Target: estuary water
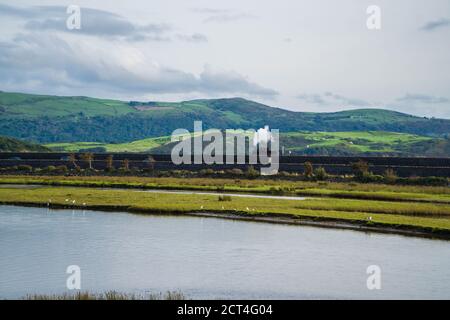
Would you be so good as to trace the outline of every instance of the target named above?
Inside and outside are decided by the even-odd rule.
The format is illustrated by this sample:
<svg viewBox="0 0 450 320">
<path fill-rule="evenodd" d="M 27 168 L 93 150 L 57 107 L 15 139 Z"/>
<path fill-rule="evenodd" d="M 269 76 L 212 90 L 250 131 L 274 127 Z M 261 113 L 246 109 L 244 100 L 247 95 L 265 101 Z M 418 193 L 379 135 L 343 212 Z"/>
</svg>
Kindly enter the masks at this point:
<svg viewBox="0 0 450 320">
<path fill-rule="evenodd" d="M 69 276 L 66 272 L 67 266 L 74 265 L 80 268 L 81 289 L 96 292 L 113 290 L 130 293 L 156 293 L 169 291 L 180 291 L 190 299 L 204 298 L 247 299 L 450 299 L 450 242 L 446 241 L 353 231 L 196 217 L 141 215 L 120 213 L 7 206 L 0 206 L 0 298 L 19 298 L 29 294 L 58 294 L 67 292 L 66 281 Z M 367 284 L 369 266 L 378 266 L 380 289 L 369 290 Z"/>
</svg>

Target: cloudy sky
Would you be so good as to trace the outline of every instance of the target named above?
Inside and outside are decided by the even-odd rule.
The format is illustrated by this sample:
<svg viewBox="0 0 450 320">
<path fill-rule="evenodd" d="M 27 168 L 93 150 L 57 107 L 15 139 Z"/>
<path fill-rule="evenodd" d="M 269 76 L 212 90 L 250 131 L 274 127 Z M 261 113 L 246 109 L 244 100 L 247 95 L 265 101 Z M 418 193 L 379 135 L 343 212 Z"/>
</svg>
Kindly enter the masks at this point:
<svg viewBox="0 0 450 320">
<path fill-rule="evenodd" d="M 424 0 L 314 0 L 238 0 L 216 1 L 207 0 L 49 1 L 0 1 L 0 90 L 48 94 L 83 95 L 131 100 L 163 100 L 174 101 L 190 99 L 240 96 L 291 110 L 320 112 L 359 108 L 385 108 L 419 115 L 450 118 L 450 0 Z M 78 5 L 81 9 L 81 29 L 69 30 L 66 25 L 68 5 Z M 381 30 L 367 29 L 367 7 L 376 4 L 381 10 Z"/>
</svg>

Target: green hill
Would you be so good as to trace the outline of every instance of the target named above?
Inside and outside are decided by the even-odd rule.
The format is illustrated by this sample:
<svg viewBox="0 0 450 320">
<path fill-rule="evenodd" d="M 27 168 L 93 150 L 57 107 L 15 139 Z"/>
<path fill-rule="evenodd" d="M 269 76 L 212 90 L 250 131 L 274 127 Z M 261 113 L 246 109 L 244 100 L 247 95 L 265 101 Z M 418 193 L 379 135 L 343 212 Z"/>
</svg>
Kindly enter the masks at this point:
<svg viewBox="0 0 450 320">
<path fill-rule="evenodd" d="M 386 132 L 371 132 L 308 132 L 280 133 L 280 146 L 284 148 L 285 154 L 300 155 L 328 155 L 339 156 L 362 155 L 385 156 L 427 156 L 446 157 L 450 156 L 450 139 L 434 138 L 409 134 Z M 110 144 L 95 142 L 55 143 L 45 145 L 55 151 L 76 152 L 92 151 L 97 152 L 146 152 L 162 154 L 170 154 L 175 143 L 171 143 L 169 136 L 150 138 L 126 143 Z"/>
<path fill-rule="evenodd" d="M 49 148 L 39 145 L 27 142 L 25 142 L 15 139 L 7 137 L 1 137 L 0 135 L 0 152 L 47 152 L 51 151 Z"/>
<path fill-rule="evenodd" d="M 255 129 L 266 125 L 284 132 L 315 131 L 340 132 L 361 131 L 386 131 L 431 136 L 444 136 L 450 132 L 450 120 L 423 118 L 386 110 L 374 109 L 366 109 L 329 113 L 317 113 L 295 112 L 268 106 L 240 98 L 184 101 L 176 103 L 160 102 L 130 102 L 82 97 L 64 97 L 0 92 L 0 135 L 6 135 L 22 139 L 45 143 L 56 142 L 77 142 L 82 141 L 108 143 L 126 142 L 169 135 L 177 128 L 192 130 L 194 120 L 203 120 L 204 129 L 213 128 L 223 129 L 230 128 Z"/>
</svg>

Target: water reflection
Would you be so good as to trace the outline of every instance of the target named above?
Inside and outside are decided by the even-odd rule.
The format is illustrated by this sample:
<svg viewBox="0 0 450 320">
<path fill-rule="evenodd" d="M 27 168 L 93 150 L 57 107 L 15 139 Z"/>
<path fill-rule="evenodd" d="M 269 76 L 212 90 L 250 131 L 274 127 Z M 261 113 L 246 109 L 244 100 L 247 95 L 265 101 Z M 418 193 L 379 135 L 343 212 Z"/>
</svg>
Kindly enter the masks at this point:
<svg viewBox="0 0 450 320">
<path fill-rule="evenodd" d="M 284 298 L 288 299 L 341 298 L 450 298 L 450 257 L 449 242 L 389 235 L 296 226 L 280 225 L 207 218 L 168 216 L 150 216 L 77 210 L 50 210 L 46 208 L 31 208 L 0 206 L 0 298 L 20 297 L 28 293 L 60 293 L 65 291 L 66 269 L 68 265 L 80 265 L 82 275 L 82 289 L 95 291 L 114 290 L 129 292 L 163 292 L 169 290 L 180 290 L 190 298 Z M 382 271 L 382 289 L 369 291 L 366 286 L 366 268 L 372 264 L 380 266 Z"/>
</svg>

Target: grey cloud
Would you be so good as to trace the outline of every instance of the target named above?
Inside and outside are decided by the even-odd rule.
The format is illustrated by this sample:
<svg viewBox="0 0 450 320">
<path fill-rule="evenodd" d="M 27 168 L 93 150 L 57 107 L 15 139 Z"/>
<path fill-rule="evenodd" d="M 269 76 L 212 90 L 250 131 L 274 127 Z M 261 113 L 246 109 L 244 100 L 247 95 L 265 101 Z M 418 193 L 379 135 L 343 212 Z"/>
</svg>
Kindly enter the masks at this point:
<svg viewBox="0 0 450 320">
<path fill-rule="evenodd" d="M 64 7 L 60 7 L 56 14 L 55 7 L 50 7 L 48 14 L 53 14 L 54 16 L 49 18 L 38 20 L 37 18 L 26 23 L 25 27 L 30 30 L 54 30 L 64 32 L 79 33 L 87 35 L 114 37 L 121 37 L 134 40 L 139 38 L 145 40 L 156 36 L 160 36 L 172 28 L 164 24 L 150 24 L 142 26 L 137 25 L 118 15 L 105 11 L 88 8 L 81 8 L 81 29 L 77 30 L 70 30 L 66 28 L 66 23 L 67 15 Z"/>
<path fill-rule="evenodd" d="M 364 100 L 354 98 L 350 98 L 337 94 L 330 92 L 326 92 L 322 94 L 302 94 L 297 96 L 298 99 L 305 101 L 305 102 L 322 106 L 329 106 L 339 104 L 346 106 L 367 107 L 372 105 L 372 104 Z"/>
<path fill-rule="evenodd" d="M 245 77 L 235 72 L 217 72 L 207 67 L 198 75 L 153 63 L 139 51 L 128 46 L 119 47 L 111 54 L 106 48 L 103 55 L 90 46 L 82 47 L 67 43 L 59 37 L 52 35 L 48 36 L 32 34 L 27 34 L 16 37 L 12 42 L 0 43 L 0 85 L 10 87 L 14 85 L 22 90 L 27 89 L 27 83 L 43 91 L 47 91 L 57 88 L 81 89 L 93 86 L 106 92 L 117 92 L 142 94 L 157 93 L 188 93 L 197 92 L 205 94 L 245 94 L 267 98 L 272 98 L 277 95 L 276 91 L 261 86 L 250 81 Z M 130 64 L 130 59 L 134 59 Z"/>
<path fill-rule="evenodd" d="M 442 18 L 442 19 L 431 21 L 427 23 L 419 29 L 426 31 L 433 31 L 437 29 L 446 27 L 450 27 L 450 19 L 446 18 Z"/>
<path fill-rule="evenodd" d="M 372 104 L 368 102 L 367 101 L 355 98 L 350 98 L 340 95 L 329 92 L 325 92 L 327 93 L 324 93 L 324 96 L 335 100 L 340 102 L 346 105 L 357 106 L 369 106 Z"/>
<path fill-rule="evenodd" d="M 174 39 L 195 42 L 205 42 L 206 37 L 198 34 L 190 35 L 184 35 L 172 37 L 169 33 L 173 28 L 168 24 L 158 23 L 143 25 L 136 24 L 117 14 L 101 10 L 81 7 L 81 29 L 77 30 L 70 30 L 66 28 L 66 20 L 68 16 L 66 12 L 66 7 L 62 6 L 37 6 L 25 8 L 5 5 L 0 5 L 0 15 L 13 16 L 19 17 L 25 20 L 25 29 L 32 31 L 38 31 L 53 30 L 61 32 L 66 32 L 77 35 L 82 35 L 97 36 L 109 38 L 118 38 L 130 41 L 170 41 Z"/>
<path fill-rule="evenodd" d="M 213 72 L 210 68 L 206 67 L 204 71 L 200 75 L 200 82 L 202 87 L 208 92 L 215 92 L 234 93 L 232 92 L 243 93 L 268 98 L 273 98 L 278 95 L 278 92 L 272 89 L 265 88 L 255 83 L 251 82 L 245 77 L 235 72 Z"/>
<path fill-rule="evenodd" d="M 422 94 L 409 94 L 409 93 L 404 96 L 396 100 L 400 102 L 411 103 L 421 103 L 432 104 L 449 103 L 450 101 L 448 98 L 444 97 L 440 97 Z"/>
<path fill-rule="evenodd" d="M 326 105 L 327 103 L 322 97 L 320 94 L 302 94 L 297 96 L 298 99 L 301 100 L 306 101 L 304 102 L 320 105 Z"/>
<path fill-rule="evenodd" d="M 61 13 L 61 9 L 65 13 L 67 8 L 60 6 L 37 6 L 29 7 L 13 6 L 2 4 L 0 4 L 0 15 L 8 16 L 12 16 L 27 19 L 32 18 L 39 17 L 43 15 L 56 15 Z"/>
<path fill-rule="evenodd" d="M 30 12 L 30 11 L 20 7 L 13 7 L 8 5 L 0 4 L 0 14 L 3 15 L 13 16 L 18 17 L 22 17 L 24 18 L 29 17 L 27 18 L 34 16 L 34 12 Z"/>
<path fill-rule="evenodd" d="M 351 98 L 330 92 L 326 92 L 322 94 L 302 94 L 297 96 L 298 99 L 304 101 L 308 103 L 317 105 L 322 106 L 335 106 L 338 104 L 342 106 L 353 107 L 369 107 L 374 106 L 379 104 L 360 99 L 355 98 Z M 422 94 L 409 94 L 409 93 L 404 96 L 396 99 L 397 105 L 404 104 L 412 104 L 416 103 L 421 104 L 436 104 L 449 103 L 450 99 L 443 97 L 434 96 Z"/>
<path fill-rule="evenodd" d="M 30 30 L 52 30 L 90 35 L 112 37 L 123 37 L 127 39 L 131 39 L 139 37 L 143 39 L 163 34 L 171 29 L 168 25 L 156 24 L 141 26 L 136 25 L 121 17 L 116 15 L 85 8 L 81 13 L 81 29 L 77 30 L 70 30 L 66 28 L 66 20 L 67 16 L 64 15 L 59 18 L 53 18 L 42 20 L 32 20 L 26 23 L 25 27 Z"/>
</svg>

